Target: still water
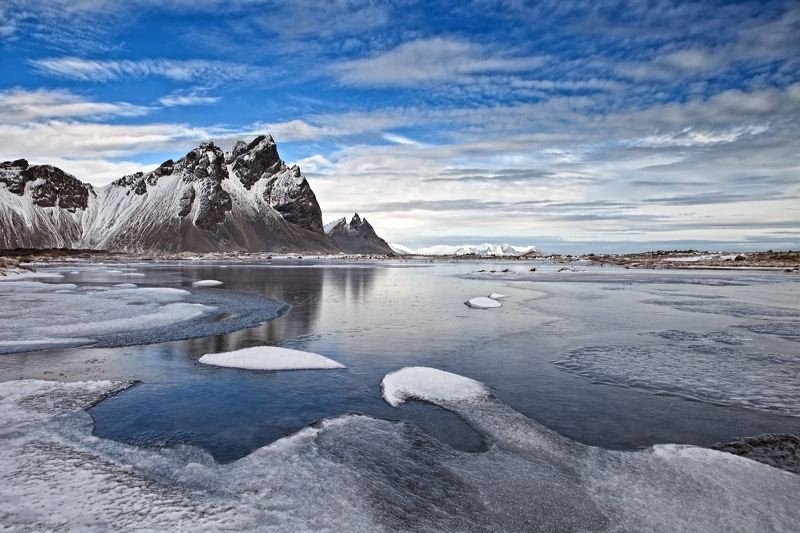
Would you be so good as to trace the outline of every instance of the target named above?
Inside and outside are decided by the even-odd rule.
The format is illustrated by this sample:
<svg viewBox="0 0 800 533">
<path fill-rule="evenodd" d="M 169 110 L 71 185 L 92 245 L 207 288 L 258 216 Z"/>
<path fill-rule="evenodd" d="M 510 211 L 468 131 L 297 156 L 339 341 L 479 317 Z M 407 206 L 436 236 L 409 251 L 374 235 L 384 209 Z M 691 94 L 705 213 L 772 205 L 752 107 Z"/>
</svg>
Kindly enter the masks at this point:
<svg viewBox="0 0 800 533">
<path fill-rule="evenodd" d="M 610 449 L 631 450 L 666 442 L 708 445 L 742 436 L 783 432 L 800 434 L 800 346 L 792 333 L 800 328 L 800 286 L 796 276 L 769 272 L 632 271 L 582 266 L 583 272 L 558 272 L 555 266 L 530 263 L 317 263 L 306 260 L 268 264 L 196 264 L 135 266 L 144 275 L 137 284 L 213 292 L 217 298 L 229 291 L 256 293 L 291 305 L 291 311 L 259 326 L 223 335 L 149 345 L 118 348 L 75 348 L 3 356 L 0 378 L 14 379 L 30 368 L 67 366 L 70 360 L 91 355 L 92 364 L 110 378 L 139 380 L 137 385 L 92 407 L 96 436 L 153 448 L 189 443 L 206 449 L 218 462 L 227 463 L 322 419 L 350 413 L 410 422 L 429 435 L 460 451 L 484 450 L 483 438 L 453 412 L 414 401 L 395 410 L 382 401 L 380 383 L 385 374 L 406 366 L 431 366 L 473 378 L 487 384 L 497 398 L 513 409 L 575 441 Z M 315 352 L 345 364 L 347 369 L 282 372 L 259 372 L 211 367 L 196 363 L 202 354 L 262 345 L 276 345 Z M 506 294 L 502 309 L 478 310 L 465 307 L 464 300 L 493 292 Z M 223 289 L 191 289 L 191 281 L 212 278 L 224 282 Z M 63 272 L 67 283 L 87 283 L 85 272 Z M 93 284 L 116 282 L 93 277 Z"/>
</svg>

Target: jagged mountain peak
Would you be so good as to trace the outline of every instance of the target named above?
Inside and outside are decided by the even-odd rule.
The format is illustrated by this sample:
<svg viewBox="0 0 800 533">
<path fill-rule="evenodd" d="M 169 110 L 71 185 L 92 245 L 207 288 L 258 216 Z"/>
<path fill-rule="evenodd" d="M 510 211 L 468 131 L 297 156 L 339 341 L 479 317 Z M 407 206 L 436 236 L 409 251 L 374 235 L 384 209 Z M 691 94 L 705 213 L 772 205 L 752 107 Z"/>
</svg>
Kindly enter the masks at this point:
<svg viewBox="0 0 800 533">
<path fill-rule="evenodd" d="M 383 254 L 394 253 L 389 246 L 382 238 L 378 236 L 374 229 L 365 218 L 361 218 L 358 213 L 354 213 L 348 225 L 346 217 L 328 223 L 325 227 L 325 231 L 342 249 L 360 253 L 378 253 Z"/>
<path fill-rule="evenodd" d="M 10 192 L 18 196 L 29 194 L 34 205 L 38 207 L 59 207 L 73 212 L 79 209 L 85 209 L 88 205 L 90 195 L 95 195 L 93 187 L 82 182 L 74 176 L 52 165 L 30 165 L 26 159 L 20 159 L 0 163 L 0 183 Z"/>
</svg>

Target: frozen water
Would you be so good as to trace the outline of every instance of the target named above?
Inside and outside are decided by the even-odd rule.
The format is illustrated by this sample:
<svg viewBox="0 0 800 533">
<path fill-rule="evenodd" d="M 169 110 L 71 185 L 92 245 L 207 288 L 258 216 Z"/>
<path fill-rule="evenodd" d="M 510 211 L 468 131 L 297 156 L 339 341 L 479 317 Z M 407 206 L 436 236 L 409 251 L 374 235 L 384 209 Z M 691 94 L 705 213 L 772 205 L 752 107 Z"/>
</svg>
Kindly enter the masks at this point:
<svg viewBox="0 0 800 533">
<path fill-rule="evenodd" d="M 628 346 L 624 345 L 591 346 L 569 351 L 564 359 L 555 363 L 562 368 L 598 382 L 649 389 L 699 400 L 800 416 L 800 398 L 796 395 L 800 387 L 800 354 L 775 354 L 753 353 L 710 344 L 686 344 L 681 345 Z"/>
<path fill-rule="evenodd" d="M 425 400 L 434 403 L 472 399 L 487 396 L 489 392 L 488 388 L 480 382 L 455 374 L 433 368 L 423 367 L 407 367 L 386 375 L 381 384 L 384 398 L 391 406 L 397 406 L 409 399 Z"/>
<path fill-rule="evenodd" d="M 200 363 L 217 366 L 253 370 L 290 370 L 313 369 L 327 369 L 346 368 L 341 364 L 324 356 L 313 353 L 273 346 L 262 346 L 242 349 L 236 351 L 206 354 L 199 359 Z"/>
<path fill-rule="evenodd" d="M 130 283 L 119 283 L 121 284 L 117 284 L 113 285 L 113 287 L 121 289 L 134 289 L 138 287 L 136 284 Z"/>
<path fill-rule="evenodd" d="M 800 321 L 790 322 L 780 322 L 770 321 L 770 322 L 754 324 L 740 325 L 738 327 L 749 331 L 755 333 L 770 335 L 774 335 L 789 340 L 800 341 Z"/>
<path fill-rule="evenodd" d="M 472 308 L 481 309 L 496 308 L 501 307 L 501 303 L 491 298 L 485 297 L 476 297 L 472 298 L 465 302 L 465 305 Z"/>
<path fill-rule="evenodd" d="M 90 344 L 98 346 L 115 346 L 152 343 L 221 333 L 252 326 L 285 312 L 287 306 L 260 296 L 233 293 L 227 298 L 204 295 L 197 296 L 186 290 L 168 287 L 104 286 L 82 286 L 60 283 L 45 283 L 34 281 L 11 281 L 0 284 L 0 297 L 5 305 L 0 310 L 0 354 Z M 216 320 L 223 315 L 235 316 L 229 320 Z"/>
<path fill-rule="evenodd" d="M 200 280 L 192 283 L 192 287 L 212 287 L 219 286 L 223 285 L 223 282 L 216 280 Z"/>
<path fill-rule="evenodd" d="M 704 343 L 717 343 L 735 346 L 744 345 L 746 340 L 742 337 L 723 331 L 699 332 L 693 332 L 681 330 L 664 330 L 666 331 L 652 332 L 651 334 L 668 340 L 681 342 Z"/>
<path fill-rule="evenodd" d="M 505 295 L 498 293 L 494 292 L 488 295 L 488 297 L 491 299 L 495 299 L 495 300 L 499 299 L 503 299 L 507 297 L 507 295 Z"/>
<path fill-rule="evenodd" d="M 669 307 L 683 311 L 700 313 L 717 314 L 739 318 L 793 318 L 800 319 L 800 310 L 784 307 L 722 299 L 689 299 L 672 300 L 664 299 L 662 300 L 646 300 L 645 303 Z"/>
<path fill-rule="evenodd" d="M 735 455 L 688 446 L 660 445 L 636 452 L 616 452 L 578 444 L 525 417 L 491 396 L 429 399 L 457 414 L 482 433 L 491 445 L 483 453 L 465 453 L 449 448 L 409 425 L 353 415 L 326 420 L 262 448 L 231 464 L 219 465 L 201 450 L 185 446 L 170 449 L 138 448 L 91 436 L 92 420 L 83 409 L 128 385 L 109 382 L 58 383 L 37 381 L 15 381 L 0 384 L 0 511 L 5 528 L 24 530 L 70 529 L 107 532 L 108 528 L 176 531 L 225 530 L 485 531 L 793 531 L 800 518 L 800 477 Z M 408 385 L 416 388 L 421 382 L 413 378 Z M 450 376 L 439 384 L 454 383 Z M 411 376 L 403 369 L 397 377 Z"/>
</svg>

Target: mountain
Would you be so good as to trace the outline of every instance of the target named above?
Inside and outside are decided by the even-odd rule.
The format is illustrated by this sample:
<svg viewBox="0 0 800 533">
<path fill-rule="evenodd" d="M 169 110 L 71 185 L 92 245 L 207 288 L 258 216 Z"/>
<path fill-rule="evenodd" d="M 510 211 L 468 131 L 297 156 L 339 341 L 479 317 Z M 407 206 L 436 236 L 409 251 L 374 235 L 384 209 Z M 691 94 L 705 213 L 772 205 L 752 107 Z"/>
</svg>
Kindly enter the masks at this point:
<svg viewBox="0 0 800 533">
<path fill-rule="evenodd" d="M 360 222 L 354 226 L 355 234 L 364 238 L 336 239 L 323 231 L 321 208 L 311 187 L 297 166 L 289 167 L 281 160 L 274 139 L 268 135 L 256 137 L 251 143 L 237 142 L 227 155 L 211 142 L 203 143 L 176 161 L 168 160 L 152 171 L 127 175 L 104 187 L 95 188 L 55 167 L 47 165 L 30 165 L 24 160 L 0 163 L 0 248 L 88 248 L 135 252 L 224 251 L 298 251 L 316 253 L 360 253 L 367 243 L 383 242 L 369 225 Z"/>
<path fill-rule="evenodd" d="M 394 253 L 391 247 L 381 238 L 376 233 L 366 218 L 362 219 L 356 212 L 348 223 L 344 217 L 325 225 L 324 230 L 340 248 L 356 253 L 369 254 L 385 254 Z"/>
<path fill-rule="evenodd" d="M 514 246 L 507 244 L 495 244 L 486 243 L 478 245 L 437 245 L 429 247 L 416 249 L 412 249 L 402 245 L 396 244 L 391 245 L 392 249 L 397 253 L 401 255 L 459 256 L 466 255 L 474 255 L 487 257 L 491 256 L 502 257 L 530 255 L 535 255 L 538 251 L 535 246 Z"/>
</svg>

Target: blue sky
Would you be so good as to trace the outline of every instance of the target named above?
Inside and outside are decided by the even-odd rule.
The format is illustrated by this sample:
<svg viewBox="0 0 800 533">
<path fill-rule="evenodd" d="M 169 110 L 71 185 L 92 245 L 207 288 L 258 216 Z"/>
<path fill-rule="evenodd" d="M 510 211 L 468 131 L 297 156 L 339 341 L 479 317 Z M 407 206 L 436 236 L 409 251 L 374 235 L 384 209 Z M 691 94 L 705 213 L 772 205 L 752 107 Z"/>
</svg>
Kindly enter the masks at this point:
<svg viewBox="0 0 800 533">
<path fill-rule="evenodd" d="M 459 2 L 338 0 L 326 2 L 226 1 L 0 0 L 0 160 L 24 157 L 36 163 L 53 163 L 97 185 L 184 153 L 201 140 L 212 139 L 223 147 L 261 132 L 272 132 L 287 163 L 299 163 L 320 199 L 326 221 L 358 210 L 389 240 L 413 246 L 447 243 L 507 242 L 553 250 L 632 250 L 666 247 L 800 249 L 800 2 L 679 2 L 463 1 Z"/>
</svg>

